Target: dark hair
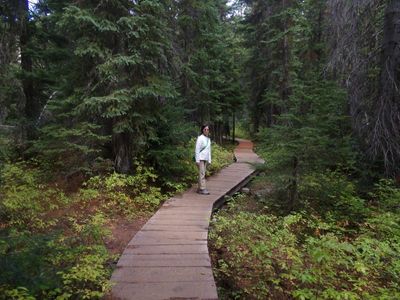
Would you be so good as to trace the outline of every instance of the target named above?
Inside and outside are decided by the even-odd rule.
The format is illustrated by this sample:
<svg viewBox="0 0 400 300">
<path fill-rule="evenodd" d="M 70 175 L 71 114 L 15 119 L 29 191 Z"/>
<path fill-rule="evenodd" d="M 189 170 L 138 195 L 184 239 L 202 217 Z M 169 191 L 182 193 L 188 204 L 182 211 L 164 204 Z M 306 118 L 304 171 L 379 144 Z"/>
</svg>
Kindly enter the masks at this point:
<svg viewBox="0 0 400 300">
<path fill-rule="evenodd" d="M 204 130 L 207 126 L 208 127 L 210 126 L 207 124 L 205 124 L 201 126 L 201 133 L 202 135 Z"/>
</svg>

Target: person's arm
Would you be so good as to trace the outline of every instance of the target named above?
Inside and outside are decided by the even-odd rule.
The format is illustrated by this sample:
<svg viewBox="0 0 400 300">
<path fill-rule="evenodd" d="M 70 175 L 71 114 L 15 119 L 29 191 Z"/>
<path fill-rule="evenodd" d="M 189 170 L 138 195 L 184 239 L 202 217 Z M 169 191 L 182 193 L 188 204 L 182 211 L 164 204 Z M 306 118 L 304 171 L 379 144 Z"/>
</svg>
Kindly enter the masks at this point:
<svg viewBox="0 0 400 300">
<path fill-rule="evenodd" d="M 211 140 L 209 137 L 209 158 L 208 161 L 210 165 L 211 163 Z"/>
<path fill-rule="evenodd" d="M 200 151 L 202 147 L 202 136 L 198 136 L 197 141 L 196 139 L 195 153 L 195 157 L 196 163 L 199 163 L 200 162 L 200 158 L 199 157 Z"/>
</svg>

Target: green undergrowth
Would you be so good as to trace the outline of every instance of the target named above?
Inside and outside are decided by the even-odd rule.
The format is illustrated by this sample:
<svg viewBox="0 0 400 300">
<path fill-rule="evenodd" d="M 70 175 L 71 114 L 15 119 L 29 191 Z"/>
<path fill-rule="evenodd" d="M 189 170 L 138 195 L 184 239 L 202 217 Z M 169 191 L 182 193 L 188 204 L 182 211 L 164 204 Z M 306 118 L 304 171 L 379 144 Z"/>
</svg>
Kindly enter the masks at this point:
<svg viewBox="0 0 400 300">
<path fill-rule="evenodd" d="M 235 136 L 238 138 L 247 139 L 251 139 L 250 131 L 247 127 L 249 126 L 245 124 L 247 123 L 241 122 L 240 122 L 236 124 L 235 131 Z"/>
<path fill-rule="evenodd" d="M 49 175 L 40 168 L 40 164 L 23 162 L 3 164 L 1 169 L 0 188 L 0 299 L 100 299 L 110 291 L 111 285 L 109 279 L 118 256 L 112 254 L 106 246 L 112 239 L 110 228 L 112 224 L 122 219 L 134 222 L 138 218 L 149 218 L 170 195 L 182 191 L 196 181 L 197 172 L 195 164 L 191 160 L 194 140 L 187 148 L 187 155 L 176 161 L 184 170 L 179 178 L 165 180 L 156 169 L 135 161 L 135 171 L 133 175 L 106 173 L 90 177 L 75 192 L 67 192 L 59 183 L 48 180 Z M 209 169 L 209 175 L 232 162 L 232 152 L 213 143 L 213 162 Z"/>
<path fill-rule="evenodd" d="M 336 174 L 331 174 L 317 183 L 311 178 L 305 178 L 301 188 L 302 199 L 305 203 L 302 209 L 288 214 L 282 213 L 282 204 L 276 203 L 277 196 L 273 189 L 265 190 L 263 195 L 259 193 L 260 186 L 266 186 L 267 182 L 254 182 L 252 196 L 238 194 L 230 201 L 226 208 L 218 212 L 215 216 L 210 235 L 211 254 L 221 299 L 400 299 L 400 190 L 389 181 L 381 181 L 370 193 L 367 199 L 361 199 L 355 192 L 351 183 Z"/>
</svg>

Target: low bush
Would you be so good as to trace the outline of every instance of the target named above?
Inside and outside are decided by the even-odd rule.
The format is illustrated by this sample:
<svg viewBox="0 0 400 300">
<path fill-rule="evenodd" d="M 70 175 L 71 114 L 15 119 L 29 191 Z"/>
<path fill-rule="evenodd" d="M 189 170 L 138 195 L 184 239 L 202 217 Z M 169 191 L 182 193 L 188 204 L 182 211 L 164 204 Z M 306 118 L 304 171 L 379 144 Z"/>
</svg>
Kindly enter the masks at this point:
<svg viewBox="0 0 400 300">
<path fill-rule="evenodd" d="M 334 172 L 327 170 L 324 172 L 315 172 L 303 176 L 299 184 L 299 193 L 300 201 L 303 202 L 303 207 L 310 207 L 319 212 L 326 218 L 330 218 L 334 220 L 348 220 L 351 222 L 359 222 L 368 215 L 368 209 L 365 203 L 365 200 L 359 197 L 356 192 L 356 185 L 338 172 Z"/>
<path fill-rule="evenodd" d="M 137 162 L 135 175 L 130 175 L 114 173 L 106 176 L 96 176 L 91 178 L 85 183 L 84 187 L 80 192 L 79 196 L 87 201 L 91 201 L 96 200 L 100 202 L 100 209 L 105 213 L 109 215 L 123 215 L 132 217 L 139 214 L 143 214 L 151 212 L 167 197 L 162 193 L 160 188 L 155 185 L 158 176 L 157 176 L 152 168 L 145 167 Z"/>
<path fill-rule="evenodd" d="M 0 197 L 0 299 L 92 299 L 101 298 L 109 289 L 109 278 L 111 269 L 107 266 L 112 259 L 104 245 L 109 233 L 105 225 L 108 221 L 105 215 L 89 207 L 86 202 L 77 197 L 65 195 L 55 184 L 51 186 L 42 182 L 40 170 L 26 163 L 5 164 L 1 174 L 2 186 Z"/>
<path fill-rule="evenodd" d="M 10 139 L 6 138 L 0 131 L 0 167 L 8 160 L 11 155 L 11 143 Z"/>
<path fill-rule="evenodd" d="M 382 179 L 377 183 L 375 185 L 373 191 L 370 192 L 369 196 L 373 199 L 374 203 L 373 204 L 378 208 L 384 211 L 388 211 L 393 212 L 400 213 L 400 189 L 395 184 L 392 180 L 386 179 Z"/>
<path fill-rule="evenodd" d="M 45 233 L 19 232 L 13 231 L 7 234 L 0 232 L 0 268 L 2 272 L 0 279 L 0 299 L 99 299 L 108 292 L 110 285 L 108 281 L 111 273 L 110 269 L 105 267 L 112 259 L 104 246 L 104 238 L 108 235 L 103 226 L 105 221 L 101 215 L 96 215 L 87 220 L 79 220 L 69 217 L 70 224 L 66 224 L 70 230 L 64 233 L 56 228 Z"/>
<path fill-rule="evenodd" d="M 2 189 L 0 195 L 0 222 L 6 227 L 12 227 L 18 230 L 41 230 L 53 226 L 55 220 L 50 220 L 43 217 L 51 210 L 55 210 L 67 204 L 70 200 L 62 191 L 56 188 L 52 188 L 40 183 L 40 174 L 39 170 L 30 166 L 26 163 L 22 163 L 6 164 L 1 174 L 2 182 Z"/>
<path fill-rule="evenodd" d="M 276 216 L 267 212 L 265 207 L 261 207 L 264 213 L 248 211 L 243 203 L 250 200 L 240 196 L 230 203 L 227 209 L 217 214 L 210 233 L 211 254 L 215 268 L 214 271 L 220 287 L 221 299 L 396 299 L 400 297 L 400 215 L 389 212 L 373 212 L 360 223 L 358 233 L 347 234 L 346 228 L 340 229 L 341 221 L 337 223 L 327 222 L 317 215 L 304 212 L 293 213 L 286 216 Z"/>
</svg>

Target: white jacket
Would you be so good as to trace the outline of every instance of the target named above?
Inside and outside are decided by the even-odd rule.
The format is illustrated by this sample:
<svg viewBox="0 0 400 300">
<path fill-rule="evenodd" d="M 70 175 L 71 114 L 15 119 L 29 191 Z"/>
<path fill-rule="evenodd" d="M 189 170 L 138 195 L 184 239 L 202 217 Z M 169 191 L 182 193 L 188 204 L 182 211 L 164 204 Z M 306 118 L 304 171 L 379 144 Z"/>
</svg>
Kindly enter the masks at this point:
<svg viewBox="0 0 400 300">
<path fill-rule="evenodd" d="M 211 142 L 210 138 L 202 134 L 203 135 L 198 136 L 196 143 L 195 152 L 196 163 L 200 162 L 200 160 L 204 160 L 208 162 L 209 163 L 211 163 Z"/>
</svg>

